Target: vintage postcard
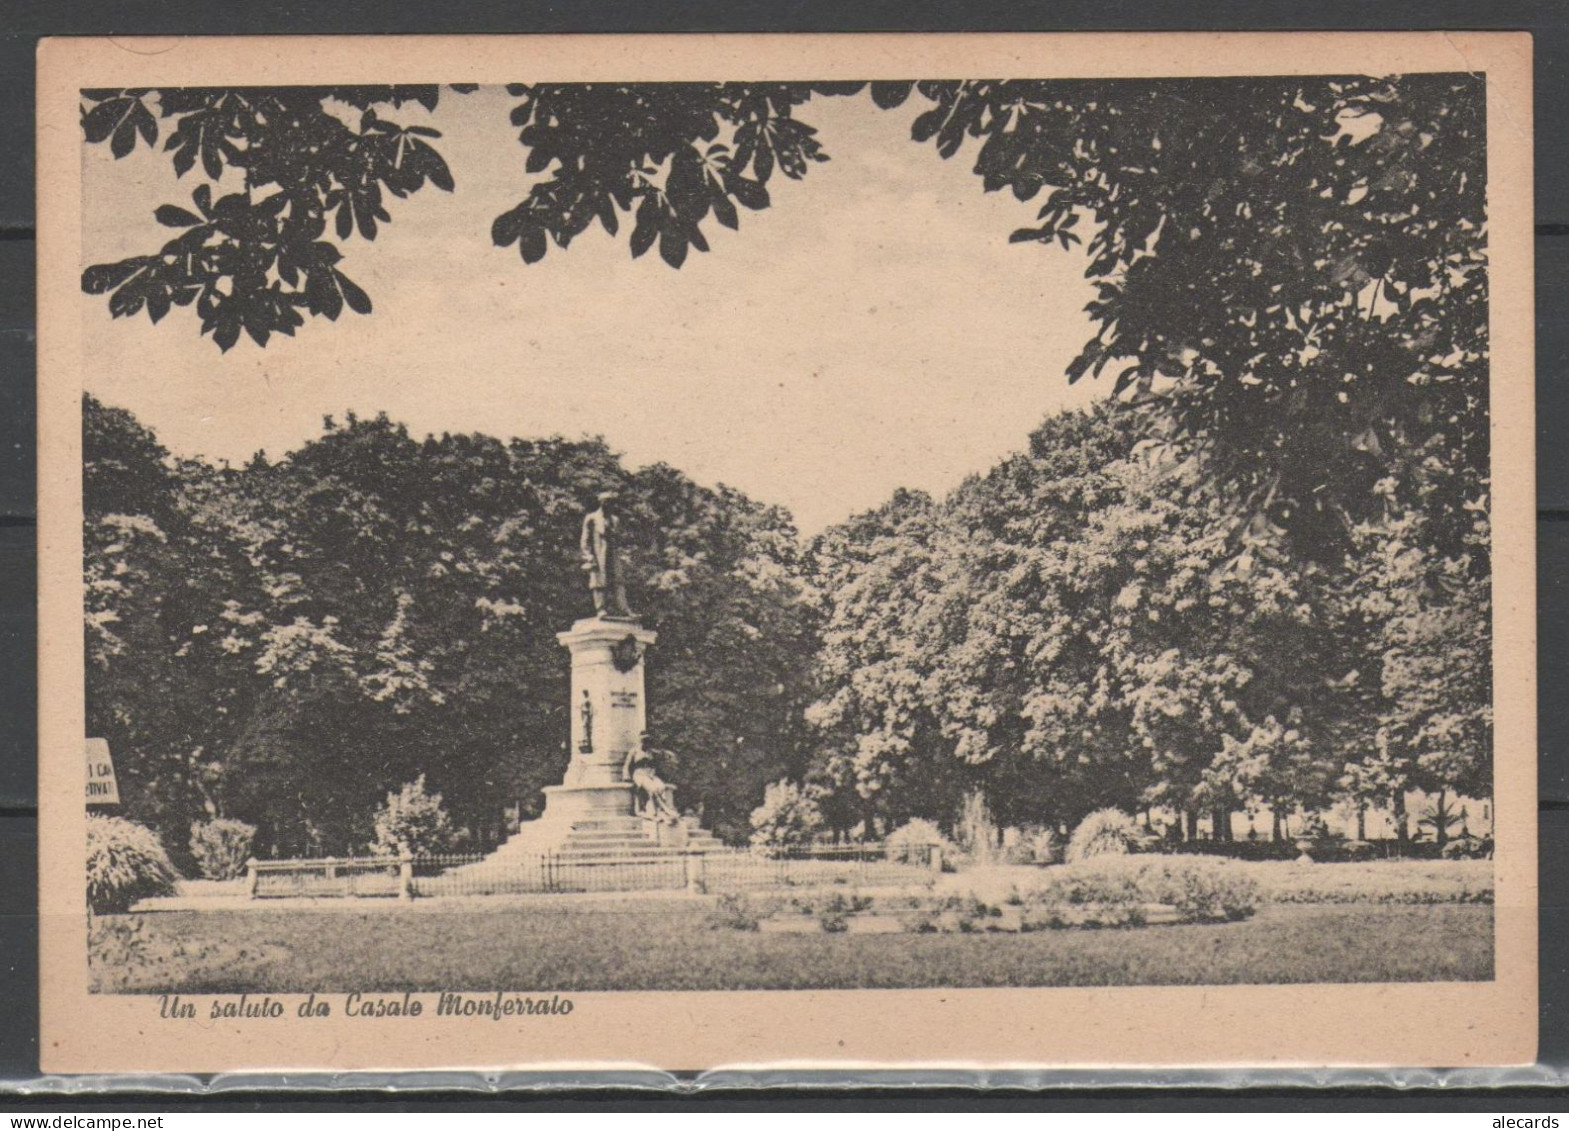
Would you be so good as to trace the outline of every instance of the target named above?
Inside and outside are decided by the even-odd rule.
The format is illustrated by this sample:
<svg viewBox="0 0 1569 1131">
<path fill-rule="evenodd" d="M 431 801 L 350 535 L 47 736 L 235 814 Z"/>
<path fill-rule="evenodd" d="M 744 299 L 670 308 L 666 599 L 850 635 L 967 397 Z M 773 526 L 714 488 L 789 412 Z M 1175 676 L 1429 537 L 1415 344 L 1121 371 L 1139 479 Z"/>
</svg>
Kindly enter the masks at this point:
<svg viewBox="0 0 1569 1131">
<path fill-rule="evenodd" d="M 47 40 L 39 51 L 42 1065 L 57 1072 L 811 1066 L 1477 1065 L 1530 1063 L 1536 1047 L 1531 65 L 1528 35 L 1439 33 Z"/>
</svg>

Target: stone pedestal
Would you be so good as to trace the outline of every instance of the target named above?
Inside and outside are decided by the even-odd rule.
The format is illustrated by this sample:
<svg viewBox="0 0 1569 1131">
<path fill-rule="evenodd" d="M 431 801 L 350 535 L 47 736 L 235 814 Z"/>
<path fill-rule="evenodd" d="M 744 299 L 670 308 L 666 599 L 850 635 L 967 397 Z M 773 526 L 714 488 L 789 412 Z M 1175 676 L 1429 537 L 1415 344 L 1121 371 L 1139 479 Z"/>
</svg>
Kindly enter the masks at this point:
<svg viewBox="0 0 1569 1131">
<path fill-rule="evenodd" d="M 523 823 L 516 834 L 487 859 L 466 868 L 482 870 L 513 866 L 545 855 L 582 862 L 605 862 L 674 852 L 713 851 L 723 847 L 690 817 L 678 827 L 661 826 L 636 814 L 634 788 L 624 772 L 628 754 L 639 745 L 646 724 L 645 655 L 658 636 L 633 619 L 594 617 L 580 620 L 556 638 L 571 655 L 571 759 L 561 784 L 545 787 L 546 808 L 538 820 Z"/>
<path fill-rule="evenodd" d="M 644 655 L 658 637 L 635 621 L 598 618 L 578 620 L 570 630 L 556 637 L 571 655 L 571 760 L 563 784 L 546 791 L 553 805 L 570 790 L 606 792 L 612 787 L 622 787 L 629 799 L 632 789 L 623 771 L 629 753 L 638 747 L 646 722 Z"/>
</svg>

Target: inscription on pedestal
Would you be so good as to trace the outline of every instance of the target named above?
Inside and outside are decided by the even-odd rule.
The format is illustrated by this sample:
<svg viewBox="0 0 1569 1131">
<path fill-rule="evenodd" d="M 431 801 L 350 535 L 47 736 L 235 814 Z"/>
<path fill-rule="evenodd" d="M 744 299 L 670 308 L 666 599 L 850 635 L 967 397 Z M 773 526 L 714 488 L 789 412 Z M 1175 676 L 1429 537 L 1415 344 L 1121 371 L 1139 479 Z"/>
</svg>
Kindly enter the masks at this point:
<svg viewBox="0 0 1569 1131">
<path fill-rule="evenodd" d="M 638 707 L 639 699 L 637 692 L 626 690 L 611 690 L 611 708 L 629 709 L 634 710 Z"/>
</svg>

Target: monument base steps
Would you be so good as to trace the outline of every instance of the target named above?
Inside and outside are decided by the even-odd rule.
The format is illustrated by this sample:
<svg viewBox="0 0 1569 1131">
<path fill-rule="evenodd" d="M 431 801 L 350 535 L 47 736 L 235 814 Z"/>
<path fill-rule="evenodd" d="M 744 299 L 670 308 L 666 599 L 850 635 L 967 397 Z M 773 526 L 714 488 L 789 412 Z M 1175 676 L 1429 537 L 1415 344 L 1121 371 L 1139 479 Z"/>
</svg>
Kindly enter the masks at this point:
<svg viewBox="0 0 1569 1131">
<path fill-rule="evenodd" d="M 580 861 L 609 862 L 619 859 L 646 859 L 661 857 L 678 857 L 691 852 L 706 853 L 723 851 L 726 847 L 693 817 L 687 817 L 678 825 L 663 824 L 632 814 L 572 821 L 550 821 L 548 816 L 526 824 L 485 859 L 453 870 L 457 873 L 489 872 L 510 867 L 525 867 L 548 855 L 564 862 Z"/>
<path fill-rule="evenodd" d="M 571 729 L 568 748 L 574 752 L 562 783 L 544 787 L 545 807 L 541 818 L 528 823 L 485 859 L 453 870 L 457 872 L 494 872 L 512 868 L 529 870 L 547 856 L 563 862 L 606 863 L 721 851 L 724 846 L 692 817 L 675 824 L 644 819 L 635 809 L 635 786 L 626 779 L 645 738 L 646 714 L 644 656 L 657 640 L 657 632 L 644 628 L 634 616 L 595 616 L 579 620 L 556 638 L 571 655 Z M 603 566 L 607 578 L 615 572 L 609 564 Z"/>
</svg>

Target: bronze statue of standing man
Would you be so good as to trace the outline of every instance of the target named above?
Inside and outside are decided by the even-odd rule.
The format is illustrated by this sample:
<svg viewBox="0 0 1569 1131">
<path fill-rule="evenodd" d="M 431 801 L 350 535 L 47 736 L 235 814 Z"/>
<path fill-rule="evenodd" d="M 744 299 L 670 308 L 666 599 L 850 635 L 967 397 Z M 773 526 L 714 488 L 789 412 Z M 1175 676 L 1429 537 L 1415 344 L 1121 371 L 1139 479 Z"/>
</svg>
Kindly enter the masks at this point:
<svg viewBox="0 0 1569 1131">
<path fill-rule="evenodd" d="M 584 517 L 580 539 L 581 566 L 587 573 L 596 616 L 612 619 L 636 619 L 627 603 L 620 551 L 621 527 L 618 495 L 614 492 L 603 492 L 598 495 L 599 508 Z"/>
</svg>

